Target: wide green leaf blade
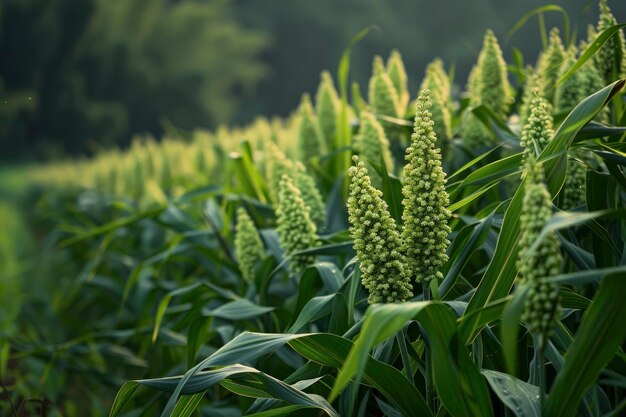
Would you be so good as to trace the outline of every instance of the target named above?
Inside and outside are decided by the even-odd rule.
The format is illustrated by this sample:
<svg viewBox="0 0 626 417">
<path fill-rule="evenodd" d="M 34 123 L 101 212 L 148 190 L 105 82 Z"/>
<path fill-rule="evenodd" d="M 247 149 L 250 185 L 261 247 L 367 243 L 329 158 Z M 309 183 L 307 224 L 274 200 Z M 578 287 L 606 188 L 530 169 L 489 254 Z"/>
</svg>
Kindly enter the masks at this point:
<svg viewBox="0 0 626 417">
<path fill-rule="evenodd" d="M 492 389 L 504 404 L 518 417 L 541 417 L 539 402 L 539 388 L 535 386 L 522 381 L 508 374 L 490 370 L 483 370 L 482 373 L 486 378 Z"/>
<path fill-rule="evenodd" d="M 597 379 L 604 368 L 611 360 L 626 336 L 626 328 L 620 318 L 626 317 L 626 273 L 622 272 L 609 275 L 604 279 L 590 306 L 587 311 L 572 343 L 565 356 L 565 366 L 557 376 L 551 391 L 544 406 L 544 415 L 558 417 L 570 417 L 576 415 L 580 401 L 587 390 Z"/>
<path fill-rule="evenodd" d="M 569 114 L 560 126 L 539 157 L 539 161 L 543 162 L 546 174 L 547 183 L 552 196 L 556 196 L 562 187 L 566 177 L 567 171 L 567 152 L 574 139 L 580 130 L 595 117 L 602 108 L 624 87 L 626 80 L 622 79 L 614 82 L 586 98 L 577 105 Z"/>
<path fill-rule="evenodd" d="M 370 306 L 366 313 L 360 335 L 349 355 L 338 376 L 330 396 L 332 402 L 351 380 L 360 381 L 363 376 L 363 372 L 370 350 L 379 343 L 399 331 L 409 320 L 416 319 L 426 330 L 431 346 L 431 359 L 433 366 L 433 380 L 444 407 L 454 416 L 470 416 L 479 415 L 488 416 L 492 414 L 488 393 L 484 380 L 456 336 L 456 319 L 451 310 L 440 302 L 409 302 L 396 304 L 377 304 Z"/>
</svg>

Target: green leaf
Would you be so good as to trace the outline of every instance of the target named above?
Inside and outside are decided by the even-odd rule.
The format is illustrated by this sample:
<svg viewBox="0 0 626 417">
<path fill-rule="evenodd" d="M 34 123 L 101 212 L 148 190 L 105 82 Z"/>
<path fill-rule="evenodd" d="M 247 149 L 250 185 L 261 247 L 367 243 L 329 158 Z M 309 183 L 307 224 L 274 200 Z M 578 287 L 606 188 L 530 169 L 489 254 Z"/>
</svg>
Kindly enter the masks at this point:
<svg viewBox="0 0 626 417">
<path fill-rule="evenodd" d="M 552 196 L 556 196 L 562 187 L 566 177 L 567 171 L 567 152 L 574 139 L 580 130 L 597 115 L 600 110 L 625 86 L 626 80 L 618 80 L 581 101 L 569 114 L 560 126 L 539 157 L 539 161 L 543 162 L 546 173 L 546 177 L 549 189 Z"/>
<path fill-rule="evenodd" d="M 545 12 L 559 12 L 563 16 L 564 22 L 564 32 L 566 44 L 569 44 L 570 30 L 570 26 L 568 13 L 561 7 L 557 5 L 553 4 L 548 4 L 534 9 L 525 15 L 515 23 L 515 25 L 511 28 L 507 34 L 507 40 L 510 38 L 526 24 L 533 16 L 537 15 L 542 19 Z M 546 46 L 544 41 L 544 48 Z"/>
<path fill-rule="evenodd" d="M 196 317 L 191 323 L 189 327 L 187 339 L 187 367 L 192 367 L 195 362 L 196 356 L 202 344 L 203 344 L 212 320 L 211 318 L 201 317 Z"/>
<path fill-rule="evenodd" d="M 469 302 L 466 314 L 485 305 L 508 295 L 513 285 L 517 272 L 516 264 L 517 258 L 517 247 L 519 235 L 519 219 L 522 207 L 525 186 L 523 180 L 508 207 L 505 213 L 501 229 L 493 256 L 477 288 Z M 481 320 L 479 316 L 473 316 L 474 325 L 468 335 L 477 335 L 476 331 Z M 466 344 L 472 341 L 470 339 L 466 339 Z"/>
<path fill-rule="evenodd" d="M 600 282 L 605 275 L 619 273 L 626 273 L 626 265 L 621 265 L 623 266 L 604 268 L 583 271 L 579 271 L 571 273 L 560 274 L 548 279 L 560 285 L 574 285 L 595 284 Z"/>
<path fill-rule="evenodd" d="M 543 239 L 550 234 L 560 230 L 572 227 L 603 216 L 609 214 L 610 210 L 602 210 L 588 213 L 574 212 L 569 212 L 563 211 L 553 214 L 543 227 L 539 235 L 533 244 L 529 249 L 529 253 L 536 250 Z"/>
<path fill-rule="evenodd" d="M 249 390 L 248 393 L 256 392 L 264 397 L 269 396 L 279 399 L 287 403 L 304 405 L 322 410 L 331 417 L 340 417 L 325 399 L 315 394 L 308 394 L 281 381 L 253 368 L 241 365 L 231 365 L 216 370 L 200 372 L 188 380 L 182 394 L 194 394 L 203 392 L 210 387 L 226 379 L 236 378 L 239 385 L 247 385 L 255 391 Z M 141 380 L 135 382 L 166 392 L 175 392 L 183 377 L 175 377 Z M 173 416 L 172 412 L 166 409 L 161 416 Z"/>
<path fill-rule="evenodd" d="M 351 48 L 361 41 L 375 27 L 371 26 L 361 30 L 358 34 L 354 36 L 342 54 L 337 71 L 338 84 L 341 103 L 340 108 L 339 120 L 337 124 L 337 132 L 335 136 L 337 141 L 333 148 L 340 149 L 350 146 L 352 134 L 348 116 L 348 91 Z M 336 155 L 336 160 L 332 165 L 336 172 L 335 178 L 340 174 L 345 173 L 350 165 L 350 158 L 351 156 L 349 152 L 344 152 Z"/>
<path fill-rule="evenodd" d="M 459 183 L 450 184 L 448 190 L 452 196 L 457 192 L 466 187 L 473 185 L 487 185 L 500 182 L 506 176 L 519 172 L 523 154 L 519 153 L 497 160 L 479 168 L 475 171 L 471 173 Z"/>
<path fill-rule="evenodd" d="M 457 201 L 449 206 L 448 209 L 452 212 L 458 211 L 460 209 L 466 206 L 472 202 L 486 193 L 499 183 L 495 182 L 494 183 L 485 185 L 478 190 L 466 197 L 462 199 Z"/>
<path fill-rule="evenodd" d="M 602 33 L 598 34 L 595 40 L 591 43 L 572 67 L 557 81 L 556 86 L 558 86 L 568 78 L 586 62 L 613 36 L 624 27 L 626 26 L 626 24 L 617 24 L 605 29 Z"/>
<path fill-rule="evenodd" d="M 98 236 L 130 225 L 138 222 L 142 220 L 155 217 L 162 213 L 167 207 L 165 206 L 157 206 L 135 214 L 117 219 L 101 226 L 94 227 L 84 232 L 64 240 L 58 244 L 62 247 L 68 246 L 77 243 L 86 239 Z"/>
<path fill-rule="evenodd" d="M 120 389 L 117 394 L 115 398 L 110 412 L 108 417 L 113 417 L 117 416 L 126 404 L 132 397 L 135 392 L 140 384 L 134 381 L 129 381 L 124 384 Z"/>
<path fill-rule="evenodd" d="M 289 405 L 256 413 L 252 414 L 246 414 L 247 417 L 280 417 L 290 415 L 294 415 L 293 412 L 309 408 L 313 408 L 308 406 L 300 405 Z"/>
<path fill-rule="evenodd" d="M 368 355 L 366 363 L 363 369 L 363 382 L 375 388 L 407 417 L 432 416 L 431 412 L 422 396 L 413 384 L 399 371 L 393 367 L 377 360 Z M 327 334 L 313 334 L 289 341 L 290 346 L 299 353 L 311 361 L 327 366 L 338 368 L 342 366 L 353 348 L 353 342 L 338 336 Z"/>
<path fill-rule="evenodd" d="M 512 144 L 519 144 L 519 139 L 510 129 L 505 122 L 486 105 L 480 105 L 471 109 L 472 112 L 483 124 L 487 129 L 491 130 L 500 141 L 504 142 L 508 142 Z"/>
<path fill-rule="evenodd" d="M 502 146 L 497 146 L 478 156 L 474 158 L 455 171 L 455 172 L 448 176 L 448 181 L 452 180 L 469 169 L 475 166 L 482 160 L 486 158 L 500 148 Z"/>
<path fill-rule="evenodd" d="M 580 401 L 587 390 L 596 380 L 606 365 L 610 362 L 626 336 L 626 328 L 620 319 L 626 316 L 626 272 L 610 274 L 603 281 L 590 306 L 584 316 L 575 338 L 565 356 L 565 367 L 558 373 L 544 407 L 544 415 L 556 417 L 572 417 L 576 415 Z"/>
<path fill-rule="evenodd" d="M 478 250 L 485 240 L 490 230 L 495 210 L 477 224 L 470 224 L 462 228 L 458 234 L 454 238 L 449 249 L 450 257 L 446 265 L 447 271 L 439 289 L 444 299 L 448 291 L 452 289 L 461 271 L 468 261 L 473 253 Z"/>
<path fill-rule="evenodd" d="M 195 283 L 190 285 L 183 287 L 178 288 L 167 293 L 161 300 L 158 305 L 156 314 L 155 319 L 155 324 L 153 329 L 152 338 L 152 343 L 154 343 L 158 336 L 163 317 L 167 309 L 172 298 L 176 296 L 188 293 L 202 286 L 204 283 Z"/>
<path fill-rule="evenodd" d="M 573 142 L 577 142 L 585 140 L 621 135 L 626 132 L 626 127 L 622 126 L 610 126 L 606 125 L 593 121 L 591 121 L 580 130 L 576 136 Z"/>
<path fill-rule="evenodd" d="M 519 323 L 522 313 L 525 298 L 529 288 L 524 286 L 519 286 L 516 290 L 512 300 L 507 307 L 502 317 L 501 335 L 502 339 L 502 350 L 508 373 L 515 376 L 517 369 L 517 352 Z"/>
<path fill-rule="evenodd" d="M 490 370 L 483 370 L 482 373 L 486 378 L 492 389 L 503 403 L 518 417 L 541 417 L 539 401 L 539 388 L 535 386 L 522 381 L 508 374 Z"/>
<path fill-rule="evenodd" d="M 501 318 L 509 302 L 514 297 L 510 296 L 508 297 L 501 298 L 478 309 L 472 311 L 462 316 L 459 321 L 458 332 L 462 340 L 469 340 L 474 338 L 476 335 L 471 332 L 477 332 L 482 327 Z M 475 315 L 479 320 L 474 320 Z"/>
<path fill-rule="evenodd" d="M 189 417 L 195 410 L 205 395 L 206 391 L 201 391 L 201 392 L 194 394 L 186 396 L 181 396 L 174 409 L 172 413 L 172 417 Z"/>
<path fill-rule="evenodd" d="M 260 306 L 253 303 L 247 299 L 242 298 L 242 299 L 235 300 L 222 305 L 211 311 L 206 311 L 206 314 L 211 316 L 234 321 L 241 320 L 245 320 L 259 316 L 274 310 L 274 307 Z"/>
<path fill-rule="evenodd" d="M 351 380 L 359 382 L 363 376 L 363 372 L 370 350 L 376 345 L 399 331 L 409 320 L 416 319 L 425 329 L 429 339 L 434 383 L 442 403 L 449 413 L 455 416 L 487 416 L 492 415 L 488 392 L 484 380 L 463 346 L 459 344 L 456 335 L 456 320 L 454 314 L 444 304 L 437 302 L 409 302 L 396 304 L 374 304 L 369 307 L 364 318 L 360 335 L 339 373 L 330 396 L 332 402 Z"/>
<path fill-rule="evenodd" d="M 330 313 L 330 307 L 332 306 L 332 302 L 336 296 L 335 294 L 315 297 L 308 301 L 306 305 L 305 305 L 294 323 L 287 331 L 287 333 L 295 333 L 299 331 L 308 324 Z"/>
</svg>

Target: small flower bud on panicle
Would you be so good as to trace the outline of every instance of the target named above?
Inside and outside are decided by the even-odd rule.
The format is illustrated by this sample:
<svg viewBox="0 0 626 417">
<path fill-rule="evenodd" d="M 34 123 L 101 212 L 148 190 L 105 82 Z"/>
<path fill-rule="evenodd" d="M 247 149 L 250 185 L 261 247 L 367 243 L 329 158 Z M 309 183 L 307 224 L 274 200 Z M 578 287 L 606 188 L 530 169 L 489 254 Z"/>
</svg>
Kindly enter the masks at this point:
<svg viewBox="0 0 626 417">
<path fill-rule="evenodd" d="M 318 246 L 319 246 L 319 240 L 316 231 L 316 227 L 310 216 L 310 208 L 305 205 L 301 192 L 295 185 L 292 178 L 286 175 L 282 175 L 279 185 L 279 191 L 278 195 L 279 199 L 278 206 L 276 210 L 277 220 L 277 229 L 280 245 L 284 251 L 286 256 L 293 256 L 289 262 L 289 269 L 291 273 L 296 274 L 301 272 L 314 262 L 314 256 L 306 255 L 294 255 L 295 253 Z"/>
<path fill-rule="evenodd" d="M 254 281 L 254 270 L 256 263 L 260 261 L 265 255 L 263 244 L 252 220 L 243 207 L 237 209 L 237 221 L 235 239 L 235 244 L 236 256 L 244 279 L 249 282 Z"/>
<path fill-rule="evenodd" d="M 347 204 L 350 224 L 350 233 L 353 239 L 362 277 L 362 282 L 369 293 L 368 301 L 372 303 L 393 302 L 403 302 L 412 296 L 412 286 L 404 269 L 404 259 L 402 243 L 396 224 L 388 211 L 387 205 L 382 198 L 382 192 L 372 186 L 365 164 L 356 157 L 352 157 L 358 164 L 349 168 L 350 184 L 350 193 Z"/>
<path fill-rule="evenodd" d="M 544 98 L 536 96 L 531 102 L 530 107 L 530 114 L 525 125 L 523 127 L 521 137 L 521 145 L 524 150 L 523 157 L 524 162 L 531 155 L 537 157 L 549 142 L 553 134 L 552 118 L 549 104 Z"/>
<path fill-rule="evenodd" d="M 543 169 L 535 160 L 534 155 L 527 158 L 525 169 L 525 192 L 520 220 L 520 236 L 518 256 L 518 269 L 520 282 L 529 286 L 522 319 L 527 325 L 530 332 L 547 336 L 559 318 L 560 307 L 558 286 L 548 280 L 560 272 L 561 261 L 560 244 L 555 232 L 548 234 L 537 244 L 541 231 L 551 216 L 551 197 L 544 182 Z"/>
<path fill-rule="evenodd" d="M 449 198 L 445 188 L 446 178 L 442 168 L 440 151 L 436 146 L 437 139 L 433 129 L 433 123 L 429 109 L 431 105 L 429 98 L 429 90 L 423 90 L 417 100 L 414 132 L 411 137 L 412 142 L 406 153 L 407 164 L 404 168 L 405 184 L 403 188 L 403 226 L 402 237 L 405 247 L 407 273 L 416 282 L 427 282 L 433 279 L 443 279 L 442 270 L 448 259 L 446 252 L 449 242 L 447 237 L 451 230 L 447 223 L 452 213 L 447 209 Z"/>
</svg>

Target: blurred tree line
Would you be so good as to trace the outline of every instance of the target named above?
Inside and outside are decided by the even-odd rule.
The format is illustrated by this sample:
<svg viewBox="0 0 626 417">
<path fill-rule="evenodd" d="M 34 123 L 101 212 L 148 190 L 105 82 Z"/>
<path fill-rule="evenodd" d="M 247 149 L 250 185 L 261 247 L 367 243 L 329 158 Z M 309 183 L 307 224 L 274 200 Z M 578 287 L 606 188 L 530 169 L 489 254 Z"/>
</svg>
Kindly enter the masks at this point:
<svg viewBox="0 0 626 417">
<path fill-rule="evenodd" d="M 237 109 L 240 96 L 252 87 L 267 71 L 258 54 L 268 45 L 268 36 L 261 31 L 244 29 L 235 19 L 230 1 L 108 0 L 0 0 L 0 95 L 3 99 L 0 120 L 0 135 L 3 156 L 13 156 L 35 151 L 46 156 L 95 150 L 99 146 L 127 143 L 134 132 L 160 132 L 165 119 L 182 126 L 211 125 L 228 120 Z"/>
<path fill-rule="evenodd" d="M 494 29 L 506 51 L 512 46 L 536 52 L 540 45 L 539 30 L 533 20 L 507 41 L 506 32 L 527 12 L 546 3 L 542 0 L 515 2 L 500 0 L 262 0 L 0 0 L 0 159 L 46 158 L 67 154 L 92 153 L 103 147 L 127 144 L 134 133 L 148 132 L 158 136 L 170 125 L 186 130 L 198 126 L 211 128 L 220 123 L 245 123 L 257 115 L 285 114 L 295 108 L 303 91 L 315 91 L 322 68 L 335 70 L 342 51 L 355 33 L 372 23 L 378 28 L 354 49 L 351 77 L 365 87 L 370 71 L 373 54 L 387 55 L 391 49 L 398 48 L 405 59 L 413 91 L 419 85 L 425 65 L 438 55 L 455 66 L 457 84 L 463 89 L 466 75 L 476 57 L 485 28 Z M 569 12 L 573 27 L 584 36 L 587 24 L 597 20 L 596 0 L 555 0 Z M 610 4 L 619 21 L 626 20 L 626 2 L 614 0 Z M 546 15 L 548 25 L 562 25 L 561 15 Z M 524 57 L 532 64 L 537 55 Z"/>
</svg>

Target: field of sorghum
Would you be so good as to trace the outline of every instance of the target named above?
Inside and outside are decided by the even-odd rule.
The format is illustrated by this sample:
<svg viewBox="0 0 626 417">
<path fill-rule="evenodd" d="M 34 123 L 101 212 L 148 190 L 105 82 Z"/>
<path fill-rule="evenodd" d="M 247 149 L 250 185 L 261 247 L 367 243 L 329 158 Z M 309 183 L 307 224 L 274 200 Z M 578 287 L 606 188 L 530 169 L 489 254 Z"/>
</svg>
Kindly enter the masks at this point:
<svg viewBox="0 0 626 417">
<path fill-rule="evenodd" d="M 325 71 L 314 98 L 304 93 L 299 108 L 288 119 L 261 119 L 246 128 L 172 133 L 160 141 L 139 137 L 130 149 L 103 153 L 93 160 L 63 162 L 39 168 L 33 175 L 33 200 L 37 203 L 34 227 L 41 241 L 41 265 L 34 283 L 42 295 L 24 305 L 17 332 L 0 345 L 2 366 L 11 378 L 15 403 L 36 391 L 52 401 L 52 415 L 170 416 L 309 415 L 350 416 L 619 416 L 626 412 L 626 354 L 624 350 L 626 306 L 626 101 L 623 92 L 626 63 L 624 35 L 604 0 L 600 1 L 599 23 L 577 42 L 571 34 L 552 29 L 535 65 L 525 64 L 520 50 L 508 64 L 493 33 L 487 30 L 478 60 L 460 97 L 453 93 L 450 68 L 437 58 L 427 67 L 418 95 L 407 90 L 407 74 L 400 55 L 393 51 L 386 62 L 375 56 L 369 86 L 348 85 L 349 48 L 342 58 L 335 78 Z"/>
</svg>

